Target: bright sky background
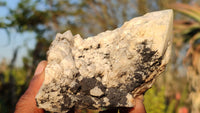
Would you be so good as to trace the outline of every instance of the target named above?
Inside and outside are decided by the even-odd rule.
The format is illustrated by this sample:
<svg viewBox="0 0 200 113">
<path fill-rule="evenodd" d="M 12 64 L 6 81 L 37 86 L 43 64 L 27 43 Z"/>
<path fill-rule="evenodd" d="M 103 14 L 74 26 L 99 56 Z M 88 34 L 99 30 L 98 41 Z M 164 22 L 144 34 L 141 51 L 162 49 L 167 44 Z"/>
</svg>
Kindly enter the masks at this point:
<svg viewBox="0 0 200 113">
<path fill-rule="evenodd" d="M 11 60 L 12 59 L 14 50 L 18 47 L 20 47 L 18 54 L 16 64 L 14 65 L 19 66 L 23 66 L 22 57 L 27 55 L 27 50 L 28 48 L 33 49 L 35 46 L 36 42 L 34 38 L 35 34 L 33 33 L 22 33 L 24 34 L 15 33 L 17 32 L 13 29 L 10 30 L 10 39 L 9 39 L 7 34 L 5 30 L 0 28 L 0 62 L 5 58 L 8 64 Z M 9 8 L 15 8 L 20 0 L 0 0 L 1 1 L 6 1 Z M 3 18 L 9 13 L 7 8 L 3 7 L 0 7 L 0 19 Z"/>
</svg>

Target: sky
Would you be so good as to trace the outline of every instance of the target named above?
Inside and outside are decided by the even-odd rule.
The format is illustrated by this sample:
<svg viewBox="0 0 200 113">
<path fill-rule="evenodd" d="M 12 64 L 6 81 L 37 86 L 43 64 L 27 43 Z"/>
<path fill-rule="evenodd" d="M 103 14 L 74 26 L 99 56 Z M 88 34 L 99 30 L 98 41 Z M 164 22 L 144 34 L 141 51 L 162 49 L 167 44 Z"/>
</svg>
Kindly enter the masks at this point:
<svg viewBox="0 0 200 113">
<path fill-rule="evenodd" d="M 16 48 L 19 48 L 17 59 L 15 65 L 16 66 L 21 67 L 19 66 L 23 66 L 22 57 L 27 56 L 27 50 L 29 49 L 33 49 L 35 47 L 36 41 L 34 38 L 35 34 L 33 33 L 28 33 L 28 32 L 21 34 L 17 33 L 14 29 L 9 29 L 10 35 L 10 39 L 9 37 L 4 29 L 0 28 L 0 62 L 6 59 L 6 62 L 9 64 L 13 56 L 13 53 Z M 6 1 L 9 8 L 15 8 L 20 0 L 0 0 L 1 1 Z M 0 5 L 0 19 L 3 18 L 9 13 L 7 8 L 5 7 L 1 7 Z"/>
</svg>

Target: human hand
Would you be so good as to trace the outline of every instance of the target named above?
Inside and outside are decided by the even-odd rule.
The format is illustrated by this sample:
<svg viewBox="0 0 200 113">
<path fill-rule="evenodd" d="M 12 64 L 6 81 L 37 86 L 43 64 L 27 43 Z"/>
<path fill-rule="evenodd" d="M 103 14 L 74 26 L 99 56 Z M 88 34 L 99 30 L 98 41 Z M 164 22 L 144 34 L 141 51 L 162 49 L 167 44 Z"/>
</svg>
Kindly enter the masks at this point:
<svg viewBox="0 0 200 113">
<path fill-rule="evenodd" d="M 24 94 L 23 94 L 19 100 L 16 105 L 15 113 L 44 113 L 43 109 L 41 109 L 37 108 L 36 104 L 35 97 L 39 90 L 44 80 L 44 70 L 47 64 L 47 62 L 45 61 L 41 61 L 38 65 L 36 69 L 35 73 L 30 83 L 28 88 Z"/>
</svg>

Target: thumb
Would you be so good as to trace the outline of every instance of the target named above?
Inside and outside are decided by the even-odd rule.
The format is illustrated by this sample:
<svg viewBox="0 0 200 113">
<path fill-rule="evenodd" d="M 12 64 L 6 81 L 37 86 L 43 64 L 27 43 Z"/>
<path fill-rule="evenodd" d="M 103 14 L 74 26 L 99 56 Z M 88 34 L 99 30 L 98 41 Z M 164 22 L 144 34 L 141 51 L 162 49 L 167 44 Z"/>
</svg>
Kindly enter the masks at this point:
<svg viewBox="0 0 200 113">
<path fill-rule="evenodd" d="M 36 69 L 35 73 L 32 79 L 26 92 L 27 93 L 31 96 L 33 96 L 35 99 L 35 97 L 39 90 L 44 80 L 45 75 L 44 72 L 45 68 L 47 64 L 47 62 L 45 61 L 41 61 L 38 65 Z"/>
<path fill-rule="evenodd" d="M 18 102 L 16 106 L 15 113 L 42 113 L 45 112 L 41 109 L 37 108 L 36 104 L 35 97 L 41 86 L 44 80 L 44 70 L 47 64 L 47 62 L 45 61 L 43 61 L 39 63 L 37 67 L 34 75 L 31 81 L 27 90 L 26 91 L 21 97 Z"/>
</svg>

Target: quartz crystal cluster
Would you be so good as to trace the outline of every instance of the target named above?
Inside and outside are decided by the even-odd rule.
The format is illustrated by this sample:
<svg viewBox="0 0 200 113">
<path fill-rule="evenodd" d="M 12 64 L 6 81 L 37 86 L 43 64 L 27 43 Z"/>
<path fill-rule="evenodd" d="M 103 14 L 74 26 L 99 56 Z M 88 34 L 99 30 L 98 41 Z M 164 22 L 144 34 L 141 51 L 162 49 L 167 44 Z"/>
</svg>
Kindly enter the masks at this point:
<svg viewBox="0 0 200 113">
<path fill-rule="evenodd" d="M 71 32 L 67 31 L 62 34 L 58 33 L 55 39 L 52 43 L 47 54 L 48 65 L 45 70 L 45 79 L 36 97 L 37 106 L 51 112 L 66 112 L 73 108 L 80 108 L 97 109 L 103 107 L 109 108 L 110 107 L 134 107 L 134 97 L 142 94 L 151 87 L 157 76 L 162 72 L 163 72 L 169 60 L 171 49 L 173 18 L 173 10 L 164 10 L 145 14 L 144 16 L 138 17 L 124 23 L 121 27 L 111 31 L 106 31 L 95 36 L 84 39 L 79 35 L 73 36 Z"/>
</svg>

